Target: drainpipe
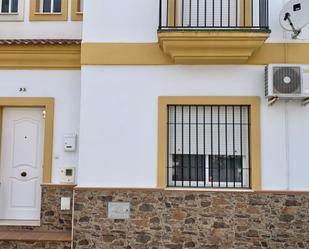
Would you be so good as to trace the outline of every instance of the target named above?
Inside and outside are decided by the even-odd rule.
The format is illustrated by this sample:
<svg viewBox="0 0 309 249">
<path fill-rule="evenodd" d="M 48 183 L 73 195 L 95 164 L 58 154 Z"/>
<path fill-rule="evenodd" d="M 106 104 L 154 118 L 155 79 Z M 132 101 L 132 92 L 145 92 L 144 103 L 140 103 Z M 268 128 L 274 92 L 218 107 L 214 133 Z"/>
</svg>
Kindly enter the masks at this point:
<svg viewBox="0 0 309 249">
<path fill-rule="evenodd" d="M 290 190 L 290 151 L 289 147 L 290 143 L 289 138 L 289 123 L 288 102 L 290 101 L 286 100 L 284 104 L 285 114 L 285 141 L 286 159 L 286 178 L 287 190 Z"/>
</svg>

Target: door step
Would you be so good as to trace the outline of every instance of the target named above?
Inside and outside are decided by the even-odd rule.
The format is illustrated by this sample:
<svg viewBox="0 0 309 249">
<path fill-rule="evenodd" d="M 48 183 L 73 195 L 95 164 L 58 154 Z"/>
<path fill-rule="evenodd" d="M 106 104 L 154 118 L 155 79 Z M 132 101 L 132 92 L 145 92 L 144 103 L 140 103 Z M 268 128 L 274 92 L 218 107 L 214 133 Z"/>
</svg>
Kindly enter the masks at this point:
<svg viewBox="0 0 309 249">
<path fill-rule="evenodd" d="M 71 232 L 69 231 L 0 231 L 0 241 L 13 241 L 34 242 L 71 242 L 72 240 Z"/>
<path fill-rule="evenodd" d="M 38 220 L 0 220 L 0 226 L 16 226 L 20 227 L 21 226 L 27 226 L 36 227 L 40 226 L 40 221 Z"/>
</svg>

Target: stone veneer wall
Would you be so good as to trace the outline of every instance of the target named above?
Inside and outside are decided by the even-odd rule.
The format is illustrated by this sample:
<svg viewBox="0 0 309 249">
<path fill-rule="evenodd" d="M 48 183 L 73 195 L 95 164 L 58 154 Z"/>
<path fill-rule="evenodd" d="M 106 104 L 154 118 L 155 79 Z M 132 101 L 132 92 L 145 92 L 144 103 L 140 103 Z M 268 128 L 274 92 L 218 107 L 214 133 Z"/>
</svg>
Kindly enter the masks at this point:
<svg viewBox="0 0 309 249">
<path fill-rule="evenodd" d="M 59 242 L 55 243 L 51 242 L 10 242 L 1 242 L 0 240 L 0 248 L 3 249 L 71 249 L 71 243 L 69 242 Z"/>
<path fill-rule="evenodd" d="M 42 195 L 41 218 L 41 229 L 46 230 L 52 230 L 61 231 L 59 230 L 67 231 L 71 231 L 72 227 L 72 216 L 73 206 L 72 208 L 73 200 L 73 186 L 69 185 L 68 186 L 64 185 L 44 185 L 42 191 Z M 61 197 L 71 197 L 71 210 L 65 211 L 61 211 Z"/>
<path fill-rule="evenodd" d="M 305 193 L 221 192 L 178 191 L 150 190 L 130 190 L 84 189 L 80 188 L 75 190 L 74 236 L 75 249 L 111 249 L 144 249 L 148 248 L 157 249 L 161 248 L 176 249 L 186 248 L 219 249 L 232 248 L 239 249 L 260 248 L 283 249 L 309 248 L 309 194 Z M 131 218 L 127 220 L 107 220 L 107 205 L 108 201 L 129 201 L 131 205 Z"/>
</svg>

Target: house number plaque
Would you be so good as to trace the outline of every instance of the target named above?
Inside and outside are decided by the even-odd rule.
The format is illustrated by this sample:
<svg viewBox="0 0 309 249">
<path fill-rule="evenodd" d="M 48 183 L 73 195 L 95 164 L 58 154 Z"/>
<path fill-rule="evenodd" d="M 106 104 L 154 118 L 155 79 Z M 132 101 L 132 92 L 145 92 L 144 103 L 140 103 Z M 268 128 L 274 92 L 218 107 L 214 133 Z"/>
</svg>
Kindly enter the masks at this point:
<svg viewBox="0 0 309 249">
<path fill-rule="evenodd" d="M 128 202 L 108 202 L 108 219 L 115 219 L 126 220 L 130 218 L 130 203 Z"/>
</svg>

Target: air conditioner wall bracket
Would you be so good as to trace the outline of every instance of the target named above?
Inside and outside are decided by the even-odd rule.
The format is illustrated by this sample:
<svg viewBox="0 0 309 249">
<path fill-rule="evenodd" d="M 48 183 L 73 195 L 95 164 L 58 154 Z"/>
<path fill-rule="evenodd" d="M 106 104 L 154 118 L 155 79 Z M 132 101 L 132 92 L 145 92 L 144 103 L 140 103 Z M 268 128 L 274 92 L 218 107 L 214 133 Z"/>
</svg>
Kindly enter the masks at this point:
<svg viewBox="0 0 309 249">
<path fill-rule="evenodd" d="M 307 98 L 303 100 L 303 106 L 307 106 L 309 103 L 309 98 Z"/>
<path fill-rule="evenodd" d="M 279 98 L 280 97 L 269 97 L 268 99 L 267 97 L 268 106 L 272 106 Z"/>
<path fill-rule="evenodd" d="M 275 96 L 271 97 L 268 97 L 267 100 L 268 106 L 271 106 L 275 104 L 279 99 L 279 97 Z M 309 97 L 302 100 L 302 104 L 305 108 L 308 104 L 309 105 Z"/>
</svg>

